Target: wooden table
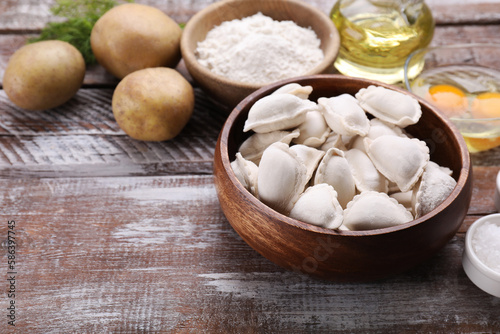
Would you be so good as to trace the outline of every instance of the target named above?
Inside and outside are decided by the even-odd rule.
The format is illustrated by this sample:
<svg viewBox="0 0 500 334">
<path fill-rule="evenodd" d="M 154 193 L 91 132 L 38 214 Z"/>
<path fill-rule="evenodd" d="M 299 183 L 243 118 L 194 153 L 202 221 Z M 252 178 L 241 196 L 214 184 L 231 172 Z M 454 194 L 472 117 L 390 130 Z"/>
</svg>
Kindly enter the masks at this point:
<svg viewBox="0 0 500 334">
<path fill-rule="evenodd" d="M 180 136 L 168 142 L 152 143 L 133 140 L 123 133 L 114 121 L 110 103 L 116 80 L 97 65 L 87 70 L 84 86 L 72 100 L 63 106 L 44 112 L 26 112 L 14 106 L 0 89 L 0 216 L 1 264 L 0 332 L 45 333 L 159 332 L 172 333 L 423 333 L 500 332 L 500 300 L 481 291 L 465 275 L 461 263 L 465 231 L 478 217 L 495 212 L 493 202 L 494 180 L 500 168 L 500 148 L 474 155 L 474 192 L 469 212 L 458 234 L 429 261 L 401 275 L 373 283 L 340 284 L 322 281 L 281 269 L 252 250 L 232 229 L 220 209 L 212 177 L 212 161 L 216 140 L 227 113 L 196 87 L 196 104 L 193 117 Z M 433 45 L 480 41 L 500 43 L 500 0 L 428 0 L 437 22 Z M 51 0 L 1 0 L 0 5 L 0 79 L 11 54 L 53 18 L 50 13 Z M 160 8 L 177 21 L 184 22 L 214 0 L 136 0 Z M 8 269 L 7 242 L 9 230 L 16 231 L 15 266 Z M 15 328 L 7 324 L 11 299 L 15 301 Z M 327 13 L 334 1 L 309 0 Z M 181 62 L 177 69 L 190 78 Z M 13 287 L 15 298 L 7 297 Z"/>
</svg>

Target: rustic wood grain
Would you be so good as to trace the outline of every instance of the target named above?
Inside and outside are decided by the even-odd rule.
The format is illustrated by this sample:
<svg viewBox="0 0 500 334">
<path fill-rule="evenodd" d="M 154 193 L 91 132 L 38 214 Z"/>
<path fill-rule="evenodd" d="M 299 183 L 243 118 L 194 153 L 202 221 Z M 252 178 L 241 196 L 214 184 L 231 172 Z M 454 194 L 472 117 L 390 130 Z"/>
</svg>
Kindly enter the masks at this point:
<svg viewBox="0 0 500 334">
<path fill-rule="evenodd" d="M 500 23 L 500 9 L 496 1 L 482 0 L 425 0 L 433 13 L 436 23 L 440 25 L 477 24 Z M 0 33 L 23 32 L 35 32 L 43 28 L 47 22 L 61 20 L 52 15 L 50 9 L 54 4 L 56 0 L 5 0 L 0 3 Z M 159 8 L 180 23 L 186 23 L 194 14 L 217 0 L 171 0 L 167 1 L 159 0 L 136 0 L 134 2 L 153 6 Z M 335 0 L 304 0 L 315 6 L 326 14 L 329 14 Z"/>
<path fill-rule="evenodd" d="M 110 102 L 117 80 L 97 65 L 87 69 L 84 86 L 68 104 L 43 113 L 29 113 L 15 107 L 0 89 L 0 275 L 2 279 L 0 303 L 0 333 L 341 333 L 464 333 L 475 332 L 498 333 L 500 329 L 500 300 L 480 291 L 466 276 L 461 265 L 465 231 L 479 217 L 496 212 L 493 201 L 495 177 L 500 170 L 500 148 L 472 155 L 474 180 L 472 200 L 468 214 L 455 237 L 431 259 L 409 271 L 382 281 L 367 283 L 334 284 L 282 269 L 255 252 L 232 229 L 220 209 L 211 173 L 215 141 L 228 113 L 197 87 L 194 117 L 178 137 L 169 142 L 147 143 L 132 140 L 119 129 L 112 116 Z M 435 45 L 474 41 L 500 42 L 500 4 L 498 0 L 427 0 L 438 25 L 433 41 Z M 56 20 L 48 10 L 55 0 L 0 0 L 0 82 L 9 57 L 49 21 Z M 17 320 L 15 329 L 6 325 L 7 291 L 7 221 L 15 219 L 16 223 L 17 249 Z M 185 22 L 195 13 L 216 0 L 135 0 L 160 8 L 179 22 Z M 327 13 L 333 4 L 331 0 L 306 0 Z M 192 80 L 181 62 L 176 69 Z"/>
<path fill-rule="evenodd" d="M 63 106 L 44 112 L 28 112 L 14 106 L 7 98 L 4 92 L 0 90 L 0 177 L 21 177 L 36 176 L 40 177 L 71 176 L 135 175 L 212 173 L 213 153 L 217 137 L 226 115 L 225 111 L 220 111 L 199 89 L 195 90 L 196 100 L 194 114 L 184 129 L 175 139 L 164 142 L 145 142 L 132 139 L 121 130 L 114 119 L 111 109 L 112 89 L 81 89 L 77 96 Z"/>
<path fill-rule="evenodd" d="M 281 269 L 259 255 L 243 242 L 226 221 L 219 207 L 212 178 L 208 176 L 156 176 L 152 177 L 57 178 L 49 179 L 0 179 L 0 194 L 3 201 L 2 222 L 15 218 L 18 237 L 18 317 L 17 329 L 23 332 L 98 332 L 241 333 L 277 333 L 406 332 L 493 332 L 500 327 L 500 305 L 498 300 L 481 291 L 471 283 L 462 270 L 460 261 L 464 240 L 461 232 L 430 260 L 406 273 L 378 282 L 355 284 L 334 284 Z M 0 240 L 6 237 L 6 224 L 0 226 Z M 0 309 L 5 311 L 7 299 L 1 298 Z M 472 207 L 479 205 L 480 198 L 474 195 Z M 481 168 L 481 177 L 490 173 L 489 168 Z M 0 248 L 1 255 L 5 255 L 5 248 Z"/>
<path fill-rule="evenodd" d="M 500 24 L 498 25 L 489 25 L 483 26 L 479 25 L 461 26 L 442 26 L 436 27 L 435 33 L 433 38 L 432 45 L 442 45 L 458 43 L 483 42 L 490 43 L 500 43 Z M 0 35 L 0 88 L 2 84 L 3 75 L 9 59 L 14 52 L 26 43 L 27 38 L 34 35 L 17 35 L 12 34 Z M 119 81 L 108 73 L 99 65 L 93 65 L 87 69 L 86 75 L 84 81 L 84 87 L 102 87 L 113 88 Z M 192 81 L 182 61 L 177 68 L 177 69 L 191 81 Z"/>
<path fill-rule="evenodd" d="M 191 135 L 197 135 L 189 154 L 195 156 L 202 150 L 204 157 L 199 166 L 195 165 L 190 169 L 185 166 L 180 169 L 189 172 L 194 172 L 199 168 L 207 173 L 211 153 L 207 153 L 207 148 L 213 147 L 228 110 L 215 103 L 198 88 L 196 92 L 196 107 L 193 117 L 180 137 L 166 143 L 155 143 L 151 144 L 137 143 L 123 134 L 112 117 L 110 105 L 113 87 L 119 82 L 98 65 L 94 65 L 86 71 L 85 85 L 73 100 L 58 108 L 40 113 L 29 113 L 14 106 L 8 99 L 4 92 L 0 90 L 0 134 L 5 138 L 0 146 L 0 162 L 6 163 L 0 166 L 0 175 L 36 175 L 43 176 L 66 175 L 111 175 L 115 172 L 121 175 L 156 172 L 167 173 L 175 173 L 177 166 L 165 152 L 153 157 L 144 157 L 139 151 L 146 146 L 155 147 L 156 151 L 174 151 L 180 147 L 184 147 L 181 141 L 189 141 Z M 437 27 L 433 45 L 450 44 L 456 42 L 487 41 L 500 42 L 500 25 L 481 26 Z M 0 79 L 9 57 L 24 41 L 23 35 L 0 35 Z M 472 159 L 474 165 L 500 165 L 499 149 L 473 154 Z M 59 143 L 51 146 L 48 159 L 47 152 L 40 151 L 37 140 L 46 143 Z M 187 78 L 192 81 L 181 61 L 177 69 Z M 52 133 L 49 138 L 38 138 L 34 135 Z M 80 153 L 75 155 L 68 154 L 67 150 Z M 127 164 L 131 161 L 143 166 Z M 205 135 L 206 139 L 200 140 L 200 135 Z M 217 121 L 212 123 L 214 116 Z"/>
</svg>

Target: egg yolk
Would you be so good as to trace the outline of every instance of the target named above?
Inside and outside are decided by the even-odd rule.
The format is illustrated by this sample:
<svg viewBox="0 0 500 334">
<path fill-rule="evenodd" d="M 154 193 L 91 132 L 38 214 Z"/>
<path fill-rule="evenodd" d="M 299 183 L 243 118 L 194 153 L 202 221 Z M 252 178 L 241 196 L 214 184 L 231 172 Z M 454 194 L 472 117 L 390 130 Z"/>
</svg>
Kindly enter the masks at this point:
<svg viewBox="0 0 500 334">
<path fill-rule="evenodd" d="M 468 101 L 466 96 L 464 92 L 460 89 L 456 87 L 450 85 L 446 85 L 435 85 L 430 87 L 428 92 L 430 102 L 434 104 L 438 108 L 445 114 L 450 117 L 455 116 L 459 116 L 465 113 L 467 109 L 468 105 Z"/>
<path fill-rule="evenodd" d="M 500 93 L 494 92 L 489 92 L 487 93 L 483 93 L 478 95 L 474 100 L 471 107 L 472 115 L 475 118 L 491 118 L 500 117 Z"/>
</svg>

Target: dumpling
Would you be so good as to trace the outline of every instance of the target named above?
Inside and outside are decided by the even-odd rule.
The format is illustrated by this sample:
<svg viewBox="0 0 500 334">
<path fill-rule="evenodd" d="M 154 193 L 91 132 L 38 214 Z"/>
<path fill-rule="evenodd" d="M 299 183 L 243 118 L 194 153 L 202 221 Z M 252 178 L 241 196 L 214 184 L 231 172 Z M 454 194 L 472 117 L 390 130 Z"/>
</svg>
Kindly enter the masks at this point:
<svg viewBox="0 0 500 334">
<path fill-rule="evenodd" d="M 331 148 L 337 148 L 341 150 L 346 150 L 346 147 L 342 139 L 342 136 L 336 133 L 332 132 L 330 132 L 326 139 L 326 141 L 320 146 L 320 150 L 327 151 Z"/>
<path fill-rule="evenodd" d="M 368 156 L 360 150 L 356 149 L 350 149 L 344 153 L 346 159 L 349 164 L 356 186 L 356 187 L 360 192 L 367 191 L 388 192 L 388 181 L 376 168 Z"/>
<path fill-rule="evenodd" d="M 393 124 L 387 123 L 377 118 L 370 119 L 370 128 L 368 132 L 367 137 L 371 139 L 374 139 L 383 135 L 406 136 L 403 132 L 402 128 L 399 127 Z"/>
<path fill-rule="evenodd" d="M 384 135 L 372 140 L 365 137 L 365 145 L 367 154 L 371 159 L 376 168 L 390 181 L 395 182 L 401 191 L 405 192 L 411 189 L 421 176 L 424 168 L 430 158 L 429 149 L 425 143 L 419 139 L 402 137 L 390 135 Z"/>
<path fill-rule="evenodd" d="M 308 183 L 316 170 L 320 161 L 324 157 L 325 152 L 312 147 L 304 145 L 298 144 L 290 147 L 291 151 L 296 153 L 296 154 L 300 159 L 306 167 L 307 171 L 306 178 Z"/>
<path fill-rule="evenodd" d="M 364 140 L 367 137 L 361 136 L 355 136 L 351 141 L 349 144 L 348 150 L 349 149 L 357 149 L 365 153 L 366 153 L 365 143 Z"/>
<path fill-rule="evenodd" d="M 322 145 L 326 140 L 328 136 L 331 131 L 326 122 L 322 113 L 317 110 L 309 111 L 306 115 L 306 119 L 298 128 L 300 135 L 293 140 L 294 143 L 308 145 L 306 146 L 316 147 L 316 148 Z"/>
<path fill-rule="evenodd" d="M 258 170 L 258 166 L 254 163 L 250 161 L 243 158 L 240 152 L 238 152 L 234 161 L 231 162 L 231 166 L 236 176 L 242 185 L 255 196 L 259 195 L 258 194 L 257 190 Z"/>
<path fill-rule="evenodd" d="M 367 112 L 383 121 L 403 127 L 417 123 L 421 116 L 422 111 L 420 105 L 416 99 L 396 91 L 379 86 L 371 86 L 361 89 L 354 95 L 359 102 L 359 105 Z"/>
<path fill-rule="evenodd" d="M 342 225 L 343 219 L 343 210 L 337 199 L 337 193 L 332 186 L 325 184 L 320 184 L 307 188 L 304 193 L 300 196 L 290 212 L 289 217 L 311 224 L 331 229 L 337 229 Z"/>
<path fill-rule="evenodd" d="M 258 165 L 263 152 L 268 146 L 276 142 L 282 142 L 286 144 L 290 144 L 293 139 L 299 136 L 299 130 L 295 130 L 293 131 L 274 131 L 266 133 L 254 133 L 241 144 L 239 148 L 239 151 L 244 158 L 253 162 Z"/>
<path fill-rule="evenodd" d="M 308 99 L 313 90 L 312 86 L 303 86 L 297 83 L 291 83 L 283 86 L 279 88 L 271 94 L 291 94 L 296 96 L 302 99 Z"/>
<path fill-rule="evenodd" d="M 349 203 L 344 211 L 344 220 L 343 224 L 349 229 L 354 231 L 361 230 L 370 230 L 396 226 L 413 220 L 413 216 L 404 206 L 400 204 L 394 199 L 389 197 L 386 193 L 382 193 L 373 191 L 367 191 L 355 196 L 353 200 Z"/>
<path fill-rule="evenodd" d="M 413 205 L 415 209 L 415 216 L 418 218 L 430 212 L 445 200 L 452 192 L 456 185 L 456 181 L 450 175 L 447 167 L 442 167 L 431 161 L 429 161 L 422 176 L 418 186 L 414 191 L 413 196 Z"/>
<path fill-rule="evenodd" d="M 264 151 L 259 165 L 258 182 L 258 191 L 259 199 L 264 203 L 275 210 L 283 214 L 287 215 L 300 195 L 304 190 L 307 183 L 307 168 L 295 152 L 291 151 L 289 145 L 278 142 L 271 145 Z"/>
<path fill-rule="evenodd" d="M 406 192 L 396 192 L 389 195 L 390 197 L 395 199 L 396 200 L 401 204 L 408 210 L 413 214 L 414 214 L 413 198 L 413 190 L 410 190 Z"/>
<path fill-rule="evenodd" d="M 345 208 L 348 202 L 352 200 L 356 193 L 356 188 L 354 179 L 350 168 L 343 151 L 335 148 L 331 148 L 326 153 L 317 168 L 313 184 L 318 184 L 325 183 L 331 185 L 337 192 L 338 196 L 338 200 L 343 209 Z"/>
<path fill-rule="evenodd" d="M 363 109 L 359 106 L 358 101 L 351 95 L 347 94 L 343 94 L 338 96 L 328 98 L 322 97 L 318 99 L 318 103 L 329 127 L 336 133 L 343 135 L 358 135 L 365 136 L 368 132 L 370 126 L 369 121 Z"/>
<path fill-rule="evenodd" d="M 295 128 L 305 121 L 307 112 L 313 110 L 318 110 L 317 104 L 309 100 L 301 98 L 291 94 L 271 94 L 260 99 L 253 104 L 249 111 L 247 119 L 245 122 L 243 131 L 246 132 L 252 130 L 259 133 L 268 132 L 279 130 L 285 130 Z"/>
</svg>

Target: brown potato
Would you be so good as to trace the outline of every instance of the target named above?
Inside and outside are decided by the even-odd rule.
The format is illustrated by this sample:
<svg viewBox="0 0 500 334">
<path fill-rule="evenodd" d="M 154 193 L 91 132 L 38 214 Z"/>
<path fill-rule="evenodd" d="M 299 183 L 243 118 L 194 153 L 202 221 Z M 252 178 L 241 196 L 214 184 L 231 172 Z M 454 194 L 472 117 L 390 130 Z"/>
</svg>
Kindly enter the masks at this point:
<svg viewBox="0 0 500 334">
<path fill-rule="evenodd" d="M 175 67 L 181 58 L 180 47 L 180 41 L 182 30 L 177 23 L 159 9 L 146 5 L 131 3 L 127 3 L 115 7 L 108 11 L 97 21 L 92 30 L 91 37 L 91 47 L 97 61 L 112 74 L 121 79 L 131 72 L 150 67 Z"/>
<path fill-rule="evenodd" d="M 163 67 L 149 68 L 133 72 L 122 79 L 115 89 L 112 100 L 112 110 L 116 120 L 121 129 L 131 137 L 135 139 L 147 141 L 163 141 L 171 139 L 178 135 L 188 122 L 194 109 L 194 91 L 189 82 L 179 73 L 174 69 Z"/>
<path fill-rule="evenodd" d="M 82 55 L 76 48 L 67 42 L 53 40 L 38 42 L 26 45 L 17 50 L 10 58 L 4 73 L 3 87 L 10 100 L 17 106 L 27 110 L 43 110 L 53 108 L 61 105 L 73 97 L 81 86 L 85 75 L 85 63 Z"/>
</svg>

